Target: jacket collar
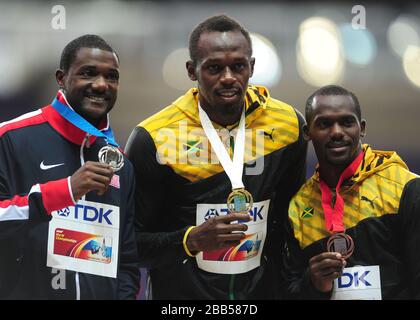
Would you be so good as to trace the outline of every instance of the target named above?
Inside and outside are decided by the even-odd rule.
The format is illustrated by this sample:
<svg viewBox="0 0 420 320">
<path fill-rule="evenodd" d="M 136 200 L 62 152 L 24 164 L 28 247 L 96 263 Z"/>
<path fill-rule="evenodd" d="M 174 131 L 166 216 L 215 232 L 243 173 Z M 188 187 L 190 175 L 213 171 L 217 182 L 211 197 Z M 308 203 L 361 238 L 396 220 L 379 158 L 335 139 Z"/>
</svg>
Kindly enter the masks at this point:
<svg viewBox="0 0 420 320">
<path fill-rule="evenodd" d="M 46 106 L 41 109 L 42 113 L 50 125 L 59 133 L 65 138 L 75 144 L 81 145 L 87 136 L 86 132 L 85 132 L 74 125 L 61 116 L 50 104 Z M 62 91 L 58 91 L 56 98 L 62 103 L 66 105 L 68 108 L 72 109 L 65 97 Z M 98 129 L 102 131 L 109 128 L 109 114 L 106 118 L 101 122 Z M 90 136 L 88 145 L 93 144 L 97 138 L 96 136 Z"/>
<path fill-rule="evenodd" d="M 363 144 L 364 157 L 361 163 L 353 175 L 343 183 L 343 186 L 353 187 L 355 185 L 360 183 L 364 180 L 377 172 L 381 171 L 392 165 L 396 165 L 406 169 L 408 168 L 404 161 L 400 158 L 396 152 L 392 151 L 386 151 L 374 150 L 367 144 Z M 311 179 L 319 183 L 319 166 L 318 164 L 315 172 Z"/>
</svg>

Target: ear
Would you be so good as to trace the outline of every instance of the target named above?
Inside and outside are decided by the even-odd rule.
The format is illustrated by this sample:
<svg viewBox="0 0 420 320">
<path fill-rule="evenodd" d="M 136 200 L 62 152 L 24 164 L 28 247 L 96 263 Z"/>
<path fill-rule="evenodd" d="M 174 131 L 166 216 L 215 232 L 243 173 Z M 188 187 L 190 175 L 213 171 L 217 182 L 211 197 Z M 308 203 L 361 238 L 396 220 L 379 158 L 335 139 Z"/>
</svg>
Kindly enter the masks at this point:
<svg viewBox="0 0 420 320">
<path fill-rule="evenodd" d="M 65 75 L 63 70 L 59 69 L 57 69 L 55 74 L 56 78 L 56 80 L 61 90 L 62 89 L 64 88 L 64 77 Z"/>
<path fill-rule="evenodd" d="M 250 76 L 251 78 L 253 75 L 255 62 L 255 58 L 253 56 L 250 60 L 251 69 Z"/>
<path fill-rule="evenodd" d="M 364 119 L 362 119 L 360 123 L 361 129 L 361 131 L 360 136 L 363 137 L 366 135 L 366 120 Z"/>
<path fill-rule="evenodd" d="M 196 69 L 195 68 L 194 64 L 192 60 L 190 60 L 186 62 L 186 67 L 189 79 L 193 81 L 197 81 Z"/>
<path fill-rule="evenodd" d="M 311 139 L 309 133 L 309 128 L 307 124 L 305 124 L 302 126 L 303 132 L 303 136 L 305 141 L 310 141 Z"/>
</svg>

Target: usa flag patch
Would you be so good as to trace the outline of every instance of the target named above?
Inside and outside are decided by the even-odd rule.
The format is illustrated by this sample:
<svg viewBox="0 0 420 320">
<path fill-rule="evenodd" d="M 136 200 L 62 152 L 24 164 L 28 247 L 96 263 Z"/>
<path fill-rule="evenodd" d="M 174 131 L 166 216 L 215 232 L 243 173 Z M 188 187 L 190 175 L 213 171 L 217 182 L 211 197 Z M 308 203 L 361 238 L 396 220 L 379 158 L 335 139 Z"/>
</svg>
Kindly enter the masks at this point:
<svg viewBox="0 0 420 320">
<path fill-rule="evenodd" d="M 120 178 L 119 176 L 114 174 L 111 180 L 110 185 L 111 186 L 112 186 L 118 189 L 120 188 Z"/>
</svg>

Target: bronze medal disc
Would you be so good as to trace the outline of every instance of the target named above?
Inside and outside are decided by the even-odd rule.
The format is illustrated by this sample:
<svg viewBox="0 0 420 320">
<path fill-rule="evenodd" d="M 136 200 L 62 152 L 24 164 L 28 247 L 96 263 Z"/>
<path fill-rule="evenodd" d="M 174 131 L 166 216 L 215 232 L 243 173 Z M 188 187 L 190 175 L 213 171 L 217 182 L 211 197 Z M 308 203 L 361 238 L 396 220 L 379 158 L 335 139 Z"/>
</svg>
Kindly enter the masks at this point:
<svg viewBox="0 0 420 320">
<path fill-rule="evenodd" d="M 347 234 L 343 233 L 335 233 L 328 239 L 327 244 L 327 248 L 328 252 L 336 252 L 340 253 L 343 257 L 345 259 L 349 258 L 352 254 L 354 250 L 354 242 L 352 238 Z"/>
</svg>

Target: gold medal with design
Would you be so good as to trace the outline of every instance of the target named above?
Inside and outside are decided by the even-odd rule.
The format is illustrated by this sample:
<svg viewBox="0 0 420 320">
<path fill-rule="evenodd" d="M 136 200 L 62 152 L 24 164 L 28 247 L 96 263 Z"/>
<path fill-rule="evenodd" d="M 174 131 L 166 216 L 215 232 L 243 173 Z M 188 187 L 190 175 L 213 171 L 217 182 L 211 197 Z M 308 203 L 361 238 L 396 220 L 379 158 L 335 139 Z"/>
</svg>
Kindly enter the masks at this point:
<svg viewBox="0 0 420 320">
<path fill-rule="evenodd" d="M 107 146 L 102 147 L 99 152 L 98 154 L 99 162 L 107 164 L 111 166 L 111 167 L 114 171 L 115 172 L 119 170 L 123 167 L 124 163 L 124 158 L 121 152 L 116 147 L 109 145 L 105 145 Z"/>
<path fill-rule="evenodd" d="M 337 252 L 341 254 L 344 259 L 345 259 L 349 258 L 352 254 L 354 250 L 354 242 L 352 238 L 347 234 L 343 233 L 335 233 L 328 239 L 327 244 L 327 250 L 330 252 Z"/>
<path fill-rule="evenodd" d="M 238 189 L 233 189 L 233 190 L 229 195 L 227 199 L 227 207 L 229 212 L 232 213 L 250 213 L 248 212 L 252 209 L 253 203 L 253 198 L 251 194 L 246 190 L 243 188 L 236 188 Z"/>
</svg>

